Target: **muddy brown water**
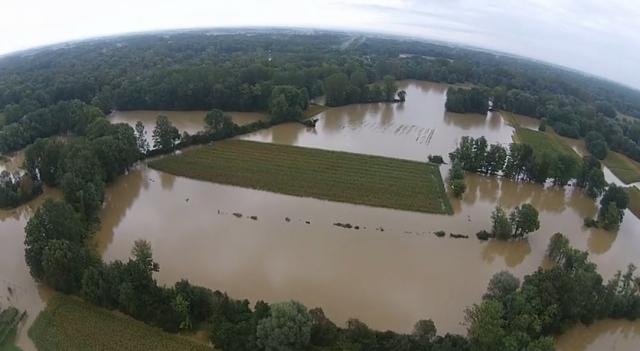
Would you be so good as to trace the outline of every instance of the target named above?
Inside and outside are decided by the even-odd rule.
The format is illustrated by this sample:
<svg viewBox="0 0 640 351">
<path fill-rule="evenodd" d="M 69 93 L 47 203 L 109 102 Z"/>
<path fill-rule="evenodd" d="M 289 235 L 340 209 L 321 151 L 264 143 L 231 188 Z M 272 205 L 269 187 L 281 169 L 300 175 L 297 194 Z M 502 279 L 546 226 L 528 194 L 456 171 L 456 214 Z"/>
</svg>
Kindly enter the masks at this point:
<svg viewBox="0 0 640 351">
<path fill-rule="evenodd" d="M 321 306 L 329 317 L 338 323 L 355 316 L 375 328 L 409 331 L 417 319 L 433 318 L 440 332 L 464 333 L 463 318 L 465 307 L 479 301 L 489 279 L 496 272 L 506 269 L 521 277 L 543 264 L 545 249 L 551 234 L 563 231 L 576 247 L 590 252 L 601 273 L 608 277 L 631 262 L 640 264 L 638 256 L 640 222 L 628 211 L 618 234 L 582 227 L 582 218 L 596 214 L 596 205 L 581 192 L 513 182 L 475 175 L 467 175 L 468 191 L 462 201 L 454 200 L 455 216 L 434 215 L 368 207 L 277 194 L 198 181 L 158 172 L 141 165 L 109 186 L 102 216 L 102 228 L 96 235 L 96 245 L 106 260 L 126 259 L 135 240 L 141 238 L 149 240 L 161 269 L 156 279 L 168 285 L 187 277 L 192 283 L 227 291 L 231 296 L 275 302 L 294 298 L 310 307 Z M 424 160 L 429 153 L 447 155 L 463 135 L 486 135 L 490 142 L 509 143 L 513 129 L 498 115 L 455 115 L 444 113 L 445 86 L 422 82 L 401 82 L 408 95 L 406 104 L 353 105 L 329 110 L 321 114 L 315 131 L 296 124 L 283 125 L 243 137 L 249 139 Z M 23 257 L 23 227 L 39 200 L 16 211 L 0 215 L 0 232 L 3 242 L 0 252 L 2 284 L 20 287 L 20 293 L 8 296 L 7 289 L 0 285 L 0 302 L 8 297 L 35 316 L 42 307 L 46 296 L 30 278 Z M 558 339 L 560 350 L 635 350 L 640 342 L 640 322 L 601 321 L 588 328 L 577 327 Z M 475 231 L 489 227 L 489 216 L 496 204 L 511 208 L 524 202 L 532 202 L 541 212 L 541 229 L 522 242 L 480 242 L 474 238 Z M 438 238 L 431 233 L 438 230 L 450 233 L 471 235 L 469 239 Z M 17 339 L 22 347 L 30 349 L 25 326 Z M 360 226 L 359 230 L 336 227 L 337 222 Z"/>
</svg>

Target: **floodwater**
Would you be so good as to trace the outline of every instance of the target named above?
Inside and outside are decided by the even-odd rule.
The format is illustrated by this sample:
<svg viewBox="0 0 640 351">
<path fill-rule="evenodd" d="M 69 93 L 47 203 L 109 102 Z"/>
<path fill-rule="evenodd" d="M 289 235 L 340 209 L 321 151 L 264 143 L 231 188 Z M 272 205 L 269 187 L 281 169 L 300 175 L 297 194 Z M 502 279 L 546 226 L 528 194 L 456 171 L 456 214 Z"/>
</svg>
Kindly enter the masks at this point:
<svg viewBox="0 0 640 351">
<path fill-rule="evenodd" d="M 240 138 L 251 140 L 305 146 L 425 161 L 430 153 L 445 156 L 454 149 L 462 136 L 485 136 L 490 143 L 511 143 L 511 129 L 498 113 L 491 113 L 486 116 L 475 114 L 462 114 L 446 113 L 444 105 L 448 85 L 413 81 L 400 81 L 399 88 L 407 91 L 407 102 L 392 104 L 386 103 L 356 104 L 330 109 L 316 116 L 319 120 L 315 129 L 309 129 L 297 123 L 281 124 Z"/>
<path fill-rule="evenodd" d="M 193 180 L 158 172 L 141 165 L 109 186 L 102 216 L 102 228 L 96 235 L 96 246 L 106 260 L 127 259 L 134 240 L 143 238 L 151 242 L 155 259 L 160 265 L 159 282 L 170 285 L 184 277 L 193 283 L 226 291 L 233 297 L 274 302 L 295 298 L 309 307 L 320 306 L 337 324 L 355 316 L 374 328 L 408 331 L 418 319 L 432 318 L 441 332 L 466 332 L 462 322 L 464 308 L 479 301 L 491 276 L 501 270 L 508 270 L 520 277 L 537 269 L 544 262 L 544 253 L 550 236 L 557 231 L 565 232 L 575 247 L 588 251 L 602 274 L 609 277 L 629 263 L 640 264 L 638 254 L 640 221 L 628 211 L 618 234 L 582 227 L 582 218 L 596 214 L 596 205 L 581 192 L 519 183 L 471 174 L 467 176 L 468 191 L 462 200 L 453 200 L 455 216 L 435 215 L 377 208 L 296 197 Z M 448 154 L 462 135 L 486 136 L 490 142 L 510 143 L 513 130 L 497 113 L 486 116 L 449 114 L 444 112 L 445 86 L 422 82 L 401 82 L 408 95 L 405 104 L 378 104 L 346 106 L 322 112 L 315 130 L 296 124 L 287 124 L 242 137 L 249 139 L 424 160 L 428 154 Z M 8 246 L 0 248 L 2 280 L 24 288 L 23 306 L 35 314 L 43 306 L 42 297 L 28 274 L 23 257 L 23 227 L 34 203 L 24 208 L 24 215 L 2 218 L 0 234 Z M 592 351 L 601 349 L 636 350 L 640 337 L 640 322 L 601 321 L 588 328 L 578 327 L 558 339 L 558 345 L 564 350 Z M 473 236 L 478 230 L 490 228 L 490 214 L 496 204 L 511 208 L 529 201 L 541 211 L 541 228 L 526 240 L 517 242 L 479 241 Z M 438 238 L 431 233 L 438 230 L 469 235 L 469 239 Z M 335 222 L 358 224 L 359 230 L 334 227 Z M 24 327 L 19 340 L 24 342 L 26 331 Z"/>
<path fill-rule="evenodd" d="M 44 194 L 31 202 L 14 210 L 0 210 L 0 307 L 5 308 L 10 305 L 27 312 L 26 318 L 21 324 L 20 331 L 16 339 L 16 344 L 24 351 L 34 350 L 34 346 L 26 334 L 28 328 L 33 322 L 39 312 L 45 307 L 46 301 L 50 293 L 49 289 L 38 284 L 30 277 L 24 258 L 24 228 L 28 219 L 46 198 L 60 198 L 60 193 L 56 190 L 46 188 Z"/>
<path fill-rule="evenodd" d="M 151 146 L 153 145 L 152 136 L 153 130 L 155 126 L 157 117 L 161 115 L 167 116 L 170 121 L 181 133 L 186 131 L 190 134 L 194 134 L 199 131 L 203 130 L 205 125 L 204 118 L 208 111 L 153 111 L 139 110 L 137 111 L 116 111 L 108 116 L 109 120 L 113 123 L 126 123 L 134 127 L 137 121 L 141 121 L 145 127 L 147 134 L 147 140 Z M 224 112 L 231 116 L 233 121 L 239 125 L 248 124 L 262 120 L 266 120 L 267 116 L 263 113 L 251 112 Z"/>
<path fill-rule="evenodd" d="M 5 158 L 0 158 L 0 172 L 5 171 L 5 170 L 13 174 L 20 171 L 23 165 L 25 159 L 25 155 L 24 150 L 20 150 L 9 155 Z"/>
</svg>

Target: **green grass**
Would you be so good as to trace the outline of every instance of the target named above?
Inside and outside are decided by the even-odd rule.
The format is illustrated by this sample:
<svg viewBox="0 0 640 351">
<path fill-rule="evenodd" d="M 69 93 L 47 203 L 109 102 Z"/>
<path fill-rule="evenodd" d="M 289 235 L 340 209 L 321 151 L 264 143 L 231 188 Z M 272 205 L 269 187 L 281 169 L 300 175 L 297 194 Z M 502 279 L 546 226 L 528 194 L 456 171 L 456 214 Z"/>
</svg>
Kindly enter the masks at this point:
<svg viewBox="0 0 640 351">
<path fill-rule="evenodd" d="M 450 214 L 452 209 L 445 191 L 438 166 L 426 163 L 375 156 L 239 140 L 227 140 L 207 146 L 189 149 L 179 155 L 169 156 L 150 162 L 150 167 L 180 176 L 298 196 L 411 211 Z"/>
<path fill-rule="evenodd" d="M 310 118 L 328 109 L 329 109 L 329 107 L 321 105 L 313 104 L 309 104 L 307 110 L 303 112 L 303 118 L 306 119 Z"/>
<path fill-rule="evenodd" d="M 640 189 L 634 186 L 630 186 L 632 187 L 627 188 L 627 192 L 629 195 L 629 209 L 636 217 L 640 218 Z"/>
<path fill-rule="evenodd" d="M 68 350 L 102 350 L 106 351 L 147 350 L 214 350 L 207 346 L 178 335 L 169 334 L 126 316 L 91 305 L 76 298 L 63 295 L 56 295 L 51 300 L 44 311 L 39 314 L 28 333 L 39 351 Z"/>
<path fill-rule="evenodd" d="M 542 132 L 524 128 L 516 127 L 516 133 L 515 138 L 517 142 L 529 145 L 533 148 L 535 156 L 541 155 L 546 153 L 557 156 L 562 154 L 574 157 L 580 162 L 580 157 L 572 148 L 557 137 L 547 132 Z"/>
<path fill-rule="evenodd" d="M 640 165 L 632 160 L 618 153 L 611 151 L 609 151 L 606 158 L 602 161 L 604 165 L 608 167 L 621 181 L 627 184 L 638 182 L 640 182 Z"/>
</svg>

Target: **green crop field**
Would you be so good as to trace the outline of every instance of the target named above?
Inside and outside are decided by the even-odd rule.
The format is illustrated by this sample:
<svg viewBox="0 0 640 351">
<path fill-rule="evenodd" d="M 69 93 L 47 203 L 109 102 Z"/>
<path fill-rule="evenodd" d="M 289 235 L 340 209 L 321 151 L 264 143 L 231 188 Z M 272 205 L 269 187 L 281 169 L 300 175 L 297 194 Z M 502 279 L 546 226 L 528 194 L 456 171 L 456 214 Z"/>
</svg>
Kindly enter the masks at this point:
<svg viewBox="0 0 640 351">
<path fill-rule="evenodd" d="M 63 295 L 56 295 L 48 304 L 46 309 L 39 314 L 28 333 L 39 351 L 70 350 L 80 351 L 85 350 L 121 351 L 130 350 L 195 350 L 210 351 L 214 349 L 178 335 L 173 335 L 156 328 L 147 325 L 130 317 L 91 305 L 76 298 Z"/>
<path fill-rule="evenodd" d="M 443 183 L 438 166 L 431 164 L 413 161 L 366 155 L 239 140 L 227 140 L 203 147 L 189 149 L 179 155 L 169 156 L 150 162 L 150 167 L 173 174 L 219 183 L 270 191 L 285 194 L 358 204 L 421 212 L 451 214 L 452 210 Z"/>
<path fill-rule="evenodd" d="M 533 149 L 535 155 L 541 155 L 547 153 L 553 155 L 558 155 L 563 154 L 568 155 L 580 160 L 580 156 L 568 145 L 555 136 L 549 133 L 537 131 L 525 128 L 516 127 L 516 141 L 525 144 L 530 145 Z"/>
<path fill-rule="evenodd" d="M 606 158 L 602 162 L 623 182 L 627 184 L 638 182 L 640 182 L 640 164 L 618 153 L 611 151 L 609 151 Z"/>
</svg>

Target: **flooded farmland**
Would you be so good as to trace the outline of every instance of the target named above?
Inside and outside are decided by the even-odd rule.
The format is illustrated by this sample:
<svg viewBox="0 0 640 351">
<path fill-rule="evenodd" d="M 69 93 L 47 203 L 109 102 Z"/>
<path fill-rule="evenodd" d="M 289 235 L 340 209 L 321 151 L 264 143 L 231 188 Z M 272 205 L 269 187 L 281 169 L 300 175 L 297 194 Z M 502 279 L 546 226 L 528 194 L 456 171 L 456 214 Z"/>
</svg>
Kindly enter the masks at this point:
<svg viewBox="0 0 640 351">
<path fill-rule="evenodd" d="M 109 186 L 102 216 L 102 228 L 96 235 L 96 246 L 106 260 L 126 259 L 135 240 L 143 237 L 151 242 L 155 259 L 160 265 L 159 281 L 168 285 L 186 277 L 193 283 L 226 291 L 232 296 L 273 302 L 294 298 L 310 307 L 321 306 L 329 317 L 339 324 L 354 316 L 374 328 L 409 331 L 417 319 L 433 318 L 440 332 L 464 333 L 463 311 L 466 306 L 479 301 L 489 279 L 494 273 L 506 269 L 520 277 L 540 267 L 550 235 L 559 231 L 565 233 L 576 248 L 588 250 L 604 276 L 609 277 L 629 263 L 640 264 L 638 254 L 640 221 L 628 211 L 618 234 L 582 227 L 582 218 L 595 215 L 597 208 L 593 201 L 578 191 L 503 181 L 497 178 L 472 175 L 466 177 L 468 188 L 463 200 L 452 200 L 455 216 L 434 215 L 352 205 L 277 194 L 198 181 L 158 172 L 142 165 Z M 354 105 L 331 109 L 318 115 L 319 121 L 315 130 L 296 124 L 285 124 L 242 137 L 246 139 L 365 153 L 425 161 L 428 154 L 448 155 L 462 135 L 486 136 L 489 142 L 510 143 L 513 130 L 496 112 L 487 116 L 449 114 L 444 111 L 446 85 L 410 81 L 401 83 L 407 94 L 407 103 Z M 0 232 L 3 242 L 0 253 L 2 283 L 0 297 L 13 299 L 18 307 L 29 310 L 31 321 L 44 304 L 46 296 L 30 278 L 23 256 L 24 224 L 41 199 L 12 212 L 0 212 Z M 640 339 L 640 322 L 601 321 L 588 328 L 578 327 L 558 339 L 560 350 L 636 350 Z M 479 242 L 474 235 L 479 229 L 489 229 L 490 214 L 496 204 L 511 208 L 524 202 L 532 202 L 540 211 L 541 228 L 526 240 L 517 242 Z M 470 235 L 469 239 L 438 238 L 431 233 L 439 230 L 449 233 Z M 336 222 L 358 225 L 359 230 L 336 227 Z M 20 347 L 28 344 L 24 327 L 19 338 Z M 146 112 L 153 122 L 159 112 Z M 11 295 L 4 284 L 17 287 Z M 141 119 L 133 112 L 133 116 L 129 124 Z"/>
</svg>

